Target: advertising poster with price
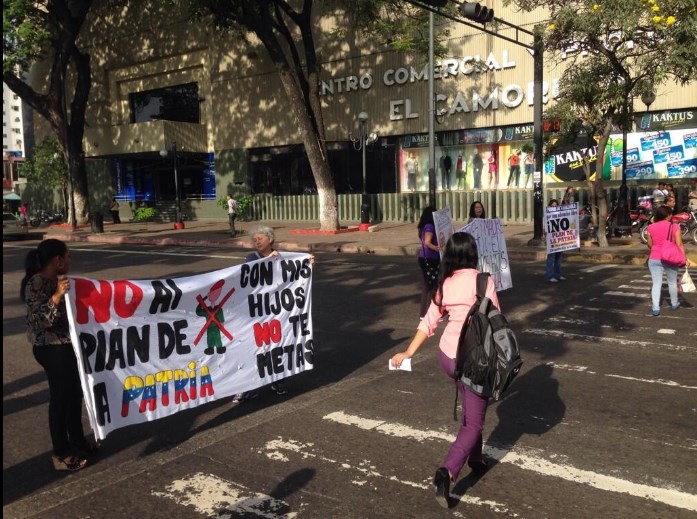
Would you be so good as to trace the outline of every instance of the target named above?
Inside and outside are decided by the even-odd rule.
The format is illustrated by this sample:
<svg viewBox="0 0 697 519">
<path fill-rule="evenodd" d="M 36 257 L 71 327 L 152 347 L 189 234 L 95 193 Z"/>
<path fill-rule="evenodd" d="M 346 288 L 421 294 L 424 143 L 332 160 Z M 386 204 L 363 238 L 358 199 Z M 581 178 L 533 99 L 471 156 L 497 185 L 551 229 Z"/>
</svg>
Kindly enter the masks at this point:
<svg viewBox="0 0 697 519">
<path fill-rule="evenodd" d="M 650 180 L 660 178 L 697 178 L 697 129 L 680 129 L 678 130 L 645 132 L 629 134 L 627 140 L 627 178 L 631 180 Z M 617 180 L 621 179 L 622 158 L 621 135 L 612 135 L 610 139 L 613 150 L 610 155 L 612 168 L 612 179 Z M 615 146 L 618 139 L 620 146 Z"/>
</svg>

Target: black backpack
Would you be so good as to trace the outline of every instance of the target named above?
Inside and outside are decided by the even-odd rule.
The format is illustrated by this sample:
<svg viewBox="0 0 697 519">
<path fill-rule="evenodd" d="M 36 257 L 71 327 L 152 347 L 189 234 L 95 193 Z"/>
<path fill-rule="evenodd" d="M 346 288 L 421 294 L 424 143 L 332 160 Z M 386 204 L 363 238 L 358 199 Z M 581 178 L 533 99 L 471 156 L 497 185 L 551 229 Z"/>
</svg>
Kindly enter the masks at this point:
<svg viewBox="0 0 697 519">
<path fill-rule="evenodd" d="M 460 380 L 469 388 L 478 395 L 499 400 L 512 381 L 518 374 L 522 365 L 517 339 L 506 318 L 485 295 L 489 276 L 489 273 L 478 273 L 477 278 L 476 300 L 465 319 L 458 343 L 455 372 L 455 380 Z M 457 421 L 457 390 L 454 415 Z"/>
</svg>

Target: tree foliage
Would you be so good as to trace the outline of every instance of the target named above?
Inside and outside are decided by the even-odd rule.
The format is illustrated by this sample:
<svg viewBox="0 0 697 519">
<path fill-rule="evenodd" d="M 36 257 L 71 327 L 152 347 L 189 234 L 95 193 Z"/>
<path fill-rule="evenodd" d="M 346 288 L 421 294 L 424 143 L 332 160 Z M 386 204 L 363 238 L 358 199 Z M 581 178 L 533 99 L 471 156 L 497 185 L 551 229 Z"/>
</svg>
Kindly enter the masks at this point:
<svg viewBox="0 0 697 519">
<path fill-rule="evenodd" d="M 543 7 L 550 14 L 544 32 L 545 59 L 560 64 L 563 74 L 559 82 L 559 98 L 545 116 L 561 121 L 562 139 L 572 143 L 579 135 L 586 135 L 588 144 L 597 143 L 597 173 L 589 187 L 599 208 L 598 224 L 600 244 L 607 245 L 604 230 L 607 205 L 601 173 L 605 158 L 604 150 L 614 127 L 630 127 L 632 117 L 631 108 L 633 99 L 649 93 L 656 93 L 662 85 L 670 81 L 682 84 L 692 81 L 697 73 L 697 37 L 697 11 L 693 0 L 626 0 L 619 2 L 604 0 L 512 0 L 508 2 L 528 11 Z M 589 179 L 590 175 L 591 146 L 585 146 L 584 166 Z"/>
<path fill-rule="evenodd" d="M 27 178 L 28 182 L 43 186 L 51 190 L 60 189 L 64 209 L 68 207 L 68 194 L 67 187 L 69 183 L 68 171 L 60 153 L 60 146 L 58 142 L 55 138 L 49 138 L 44 140 L 35 146 L 33 156 L 24 162 L 23 171 Z"/>
<path fill-rule="evenodd" d="M 71 175 L 77 218 L 81 223 L 89 219 L 88 189 L 82 144 L 85 122 L 85 114 L 91 83 L 89 55 L 80 50 L 76 42 L 93 0 L 49 0 L 45 2 L 34 2 L 27 0 L 3 0 L 3 80 L 9 88 L 49 122 Z M 31 85 L 27 80 L 26 73 L 40 61 L 48 64 L 48 76 L 35 78 Z M 69 94 L 66 88 L 69 67 L 71 73 Z M 68 108 L 66 99 L 69 95 L 70 100 Z"/>
</svg>

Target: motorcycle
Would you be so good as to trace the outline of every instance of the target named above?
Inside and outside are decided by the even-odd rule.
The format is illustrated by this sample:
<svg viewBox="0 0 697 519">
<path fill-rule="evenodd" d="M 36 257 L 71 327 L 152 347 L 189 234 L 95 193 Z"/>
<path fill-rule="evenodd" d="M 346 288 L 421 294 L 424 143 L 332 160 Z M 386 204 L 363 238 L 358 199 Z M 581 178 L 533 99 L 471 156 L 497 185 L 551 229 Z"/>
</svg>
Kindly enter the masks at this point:
<svg viewBox="0 0 697 519">
<path fill-rule="evenodd" d="M 642 228 L 648 220 L 649 216 L 644 208 L 641 206 L 634 210 L 629 210 L 629 214 L 631 225 L 630 227 L 619 227 L 616 225 L 616 221 L 618 214 L 619 205 L 617 201 L 615 201 L 607 215 L 606 222 L 606 236 L 609 237 L 614 235 L 615 237 L 630 236 L 635 233 L 639 233 Z"/>
<path fill-rule="evenodd" d="M 692 230 L 693 233 L 693 242 L 695 239 L 695 235 L 694 231 L 697 230 L 697 212 L 686 208 L 679 213 L 675 214 L 671 217 L 671 222 L 680 226 L 683 241 Z M 647 243 L 648 225 L 653 222 L 653 216 L 652 214 L 640 230 L 640 239 L 643 243 Z"/>
<path fill-rule="evenodd" d="M 33 216 L 29 218 L 29 224 L 33 227 L 38 227 L 41 223 L 45 223 L 49 224 L 58 223 L 62 222 L 64 217 L 62 213 L 50 213 L 44 210 L 38 210 Z"/>
</svg>

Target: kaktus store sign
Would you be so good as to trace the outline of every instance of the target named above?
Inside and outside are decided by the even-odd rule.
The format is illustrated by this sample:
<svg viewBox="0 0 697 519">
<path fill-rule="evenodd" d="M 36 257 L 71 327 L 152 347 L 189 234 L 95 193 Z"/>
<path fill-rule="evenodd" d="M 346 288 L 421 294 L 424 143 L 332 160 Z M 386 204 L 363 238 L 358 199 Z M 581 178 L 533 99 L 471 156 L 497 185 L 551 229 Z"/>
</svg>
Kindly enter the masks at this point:
<svg viewBox="0 0 697 519">
<path fill-rule="evenodd" d="M 487 110 L 496 110 L 503 106 L 510 109 L 516 108 L 527 101 L 528 106 L 533 106 L 533 82 L 529 82 L 524 86 L 513 84 L 494 87 L 485 91 L 456 92 L 453 98 L 440 93 L 436 95 L 436 110 L 444 110 L 449 115 Z M 450 58 L 434 63 L 434 79 L 442 80 L 492 71 L 500 71 L 516 67 L 516 62 L 510 59 L 508 50 L 503 50 L 500 57 L 491 52 L 484 60 L 481 55 L 468 56 L 458 59 Z M 352 75 L 324 80 L 320 84 L 320 95 L 328 96 L 368 90 L 374 86 L 376 79 L 371 73 L 367 72 L 359 76 Z M 428 81 L 428 65 L 419 69 L 412 66 L 387 69 L 378 80 L 386 87 L 418 83 Z M 419 118 L 421 114 L 413 110 L 411 98 L 389 99 L 389 119 L 393 121 Z M 543 87 L 543 104 L 549 101 L 549 83 L 544 82 Z M 552 84 L 552 97 L 558 96 L 558 79 L 553 79 Z"/>
</svg>

